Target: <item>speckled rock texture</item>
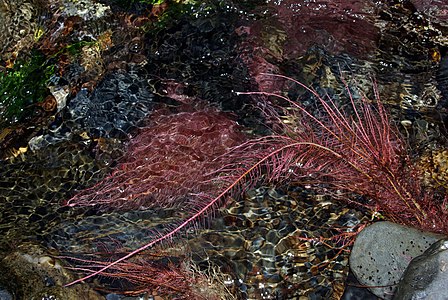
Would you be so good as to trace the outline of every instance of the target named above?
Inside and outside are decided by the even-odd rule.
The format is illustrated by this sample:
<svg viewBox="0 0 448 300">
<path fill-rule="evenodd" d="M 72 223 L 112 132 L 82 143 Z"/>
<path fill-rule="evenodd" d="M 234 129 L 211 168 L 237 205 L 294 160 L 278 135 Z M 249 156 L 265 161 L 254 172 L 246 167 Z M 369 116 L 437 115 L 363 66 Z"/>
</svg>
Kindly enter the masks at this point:
<svg viewBox="0 0 448 300">
<path fill-rule="evenodd" d="M 357 237 L 350 255 L 350 266 L 352 271 L 361 284 L 367 286 L 383 286 L 369 289 L 377 296 L 384 299 L 392 299 L 395 293 L 396 287 L 409 264 L 411 260 L 421 255 L 434 243 L 443 237 L 443 236 L 418 230 L 389 222 L 377 222 L 365 228 Z"/>
<path fill-rule="evenodd" d="M 448 238 L 444 238 L 436 242 L 421 255 L 413 259 L 410 263 L 397 287 L 396 293 L 393 299 L 396 300 L 404 300 L 413 299 L 411 300 L 424 299 L 439 300 L 448 299 Z"/>
</svg>

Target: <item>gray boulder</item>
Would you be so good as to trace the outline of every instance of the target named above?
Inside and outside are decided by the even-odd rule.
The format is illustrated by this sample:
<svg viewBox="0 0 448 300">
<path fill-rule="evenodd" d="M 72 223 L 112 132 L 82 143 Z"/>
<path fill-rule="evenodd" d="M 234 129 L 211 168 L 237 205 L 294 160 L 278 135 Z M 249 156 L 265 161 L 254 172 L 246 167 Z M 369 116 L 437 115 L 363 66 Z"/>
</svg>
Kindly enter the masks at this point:
<svg viewBox="0 0 448 300">
<path fill-rule="evenodd" d="M 437 241 L 420 256 L 413 259 L 410 263 L 397 287 L 393 300 L 420 300 L 418 299 L 444 300 L 448 299 L 448 238 Z"/>
<path fill-rule="evenodd" d="M 381 298 L 389 300 L 393 298 L 397 285 L 411 260 L 421 255 L 434 243 L 445 236 L 426 232 L 389 222 L 377 222 L 365 228 L 357 237 L 350 255 L 350 268 L 358 280 L 362 285 L 370 287 L 371 292 Z"/>
</svg>

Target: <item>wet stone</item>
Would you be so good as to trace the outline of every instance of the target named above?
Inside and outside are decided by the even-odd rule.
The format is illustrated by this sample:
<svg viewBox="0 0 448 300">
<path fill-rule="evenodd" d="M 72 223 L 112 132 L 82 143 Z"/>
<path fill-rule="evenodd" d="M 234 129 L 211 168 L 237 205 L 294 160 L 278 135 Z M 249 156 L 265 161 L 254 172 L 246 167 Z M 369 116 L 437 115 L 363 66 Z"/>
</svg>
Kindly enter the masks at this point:
<svg viewBox="0 0 448 300">
<path fill-rule="evenodd" d="M 90 288 L 85 284 L 78 285 L 70 287 L 63 287 L 63 285 L 75 279 L 72 274 L 62 266 L 61 262 L 54 258 L 41 247 L 35 244 L 25 243 L 17 246 L 15 251 L 0 259 L 0 290 L 0 300 L 19 299 L 59 299 L 74 300 L 83 299 L 100 300 L 104 298 Z"/>
<path fill-rule="evenodd" d="M 442 236 L 437 234 L 429 233 L 389 222 L 377 222 L 364 229 L 357 237 L 350 255 L 350 267 L 352 271 L 361 284 L 367 286 L 386 286 L 381 288 L 369 288 L 373 293 L 379 297 L 385 299 L 392 299 L 397 285 L 399 281 L 411 260 L 420 255 Z"/>
<path fill-rule="evenodd" d="M 152 108 L 153 95 L 149 91 L 149 87 L 145 79 L 141 78 L 136 73 L 118 73 L 109 74 L 100 82 L 95 90 L 89 95 L 88 90 L 81 90 L 70 102 L 68 106 L 72 118 L 79 130 L 86 129 L 90 135 L 109 138 L 110 137 L 126 137 L 131 130 L 137 127 L 150 112 Z"/>
<path fill-rule="evenodd" d="M 42 134 L 34 137 L 28 143 L 31 150 L 42 149 L 48 146 L 71 140 L 86 140 L 101 138 L 98 142 L 98 149 L 102 151 L 102 147 L 111 148 L 109 144 L 119 143 L 123 140 L 127 140 L 131 132 L 140 126 L 152 110 L 153 104 L 153 95 L 149 90 L 148 82 L 136 72 L 122 72 L 108 73 L 91 93 L 85 88 L 77 93 L 75 97 L 69 100 L 66 109 L 61 113 L 63 121 L 53 127 L 51 126 L 47 129 L 43 129 Z M 117 155 L 110 153 L 113 160 Z"/>
<path fill-rule="evenodd" d="M 51 241 L 48 241 L 50 245 L 53 243 L 57 244 L 57 249 L 61 251 L 76 253 L 89 253 L 108 249 L 110 250 L 122 247 L 136 248 L 140 245 L 150 240 L 155 235 L 150 229 L 160 227 L 161 230 L 168 224 L 173 221 L 173 215 L 176 210 L 170 210 L 161 218 L 156 211 L 150 209 L 138 211 L 124 212 L 113 212 L 100 214 L 94 209 L 86 210 L 83 215 L 79 215 L 70 219 L 64 220 L 54 226 L 48 236 L 51 236 Z"/>
<path fill-rule="evenodd" d="M 92 20 L 96 19 L 101 18 L 110 13 L 110 8 L 107 6 L 100 3 L 95 3 L 94 1 L 86 0 L 79 0 L 77 1 L 62 1 L 61 6 L 61 12 L 68 16 L 78 16 L 86 20 Z"/>
<path fill-rule="evenodd" d="M 1 286 L 0 289 L 0 299 L 3 300 L 14 300 L 13 295 L 12 296 L 11 292 L 7 291 L 7 290 L 2 288 Z"/>
<path fill-rule="evenodd" d="M 60 143 L 56 146 L 48 147 L 44 150 L 29 151 L 22 156 L 0 164 L 1 185 L 5 187 L 0 189 L 1 196 L 0 207 L 0 232 L 5 238 L 0 240 L 0 249 L 7 246 L 13 239 L 17 244 L 26 239 L 40 240 L 50 228 L 61 220 L 68 218 L 67 209 L 60 206 L 63 199 L 67 196 L 67 192 L 86 185 L 99 179 L 108 170 L 95 160 L 83 145 L 71 143 Z"/>
<path fill-rule="evenodd" d="M 448 238 L 444 238 L 436 242 L 421 255 L 413 259 L 404 273 L 395 293 L 394 300 L 417 299 L 423 299 L 442 300 L 447 298 L 448 284 Z"/>
<path fill-rule="evenodd" d="M 40 9 L 38 1 L 17 0 L 15 1 L 0 1 L 0 59 L 10 59 L 14 57 L 14 53 L 28 48 L 35 43 L 34 33 L 38 26 L 37 22 Z"/>
</svg>

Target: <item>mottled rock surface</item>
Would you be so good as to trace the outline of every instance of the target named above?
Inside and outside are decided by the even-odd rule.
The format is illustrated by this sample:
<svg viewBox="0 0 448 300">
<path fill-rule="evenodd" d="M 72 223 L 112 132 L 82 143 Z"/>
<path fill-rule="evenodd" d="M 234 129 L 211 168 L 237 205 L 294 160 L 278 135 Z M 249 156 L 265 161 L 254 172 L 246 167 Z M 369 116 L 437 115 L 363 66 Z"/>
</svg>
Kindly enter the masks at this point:
<svg viewBox="0 0 448 300">
<path fill-rule="evenodd" d="M 437 300 L 448 299 L 448 238 L 444 238 L 436 242 L 421 255 L 413 259 L 410 263 L 397 287 L 396 293 L 393 299 L 395 300 L 416 299 L 428 299 Z"/>
<path fill-rule="evenodd" d="M 412 259 L 420 255 L 434 243 L 438 240 L 442 238 L 442 236 L 407 227 L 389 222 L 377 222 L 366 228 L 359 234 L 354 244 L 350 257 L 350 265 L 351 269 L 361 284 L 367 286 L 383 286 L 385 287 L 369 288 L 375 295 L 384 299 L 392 299 L 395 292 L 396 286 Z"/>
</svg>

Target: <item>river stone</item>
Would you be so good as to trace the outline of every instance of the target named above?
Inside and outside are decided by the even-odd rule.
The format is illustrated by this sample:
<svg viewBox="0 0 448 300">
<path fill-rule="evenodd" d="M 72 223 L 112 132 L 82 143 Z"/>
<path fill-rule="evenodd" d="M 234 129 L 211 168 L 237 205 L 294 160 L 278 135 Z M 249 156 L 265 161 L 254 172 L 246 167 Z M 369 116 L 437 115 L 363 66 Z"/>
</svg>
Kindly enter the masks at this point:
<svg viewBox="0 0 448 300">
<path fill-rule="evenodd" d="M 14 300 L 14 299 L 11 293 L 1 287 L 0 288 L 0 300 Z"/>
<path fill-rule="evenodd" d="M 80 132 L 87 131 L 88 136 L 110 138 L 128 138 L 127 134 L 139 126 L 152 110 L 154 96 L 150 90 L 147 80 L 136 71 L 131 71 L 127 72 L 116 72 L 105 75 L 93 92 L 83 89 L 77 93 L 67 106 L 71 116 L 71 120 L 66 120 L 66 125 L 76 132 Z"/>
<path fill-rule="evenodd" d="M 63 266 L 59 260 L 53 257 L 41 245 L 29 242 L 24 243 L 15 245 L 12 251 L 1 257 L 0 262 L 0 300 L 82 300 L 86 299 L 91 300 L 104 300 L 103 296 L 95 291 L 86 283 L 78 284 L 64 288 L 64 284 L 71 282 L 76 278 L 70 271 Z"/>
<path fill-rule="evenodd" d="M 448 238 L 445 238 L 436 242 L 421 255 L 412 260 L 404 273 L 403 277 L 397 287 L 396 293 L 393 299 L 398 300 L 413 299 L 411 300 L 424 299 L 439 300 L 448 299 Z"/>
<path fill-rule="evenodd" d="M 418 230 L 393 223 L 385 221 L 375 223 L 365 228 L 357 237 L 350 255 L 350 266 L 353 273 L 361 284 L 367 286 L 379 286 L 381 287 L 370 288 L 371 292 L 381 298 L 389 300 L 393 297 L 397 285 L 399 281 L 411 260 L 420 255 L 434 243 L 444 236 Z"/>
</svg>

